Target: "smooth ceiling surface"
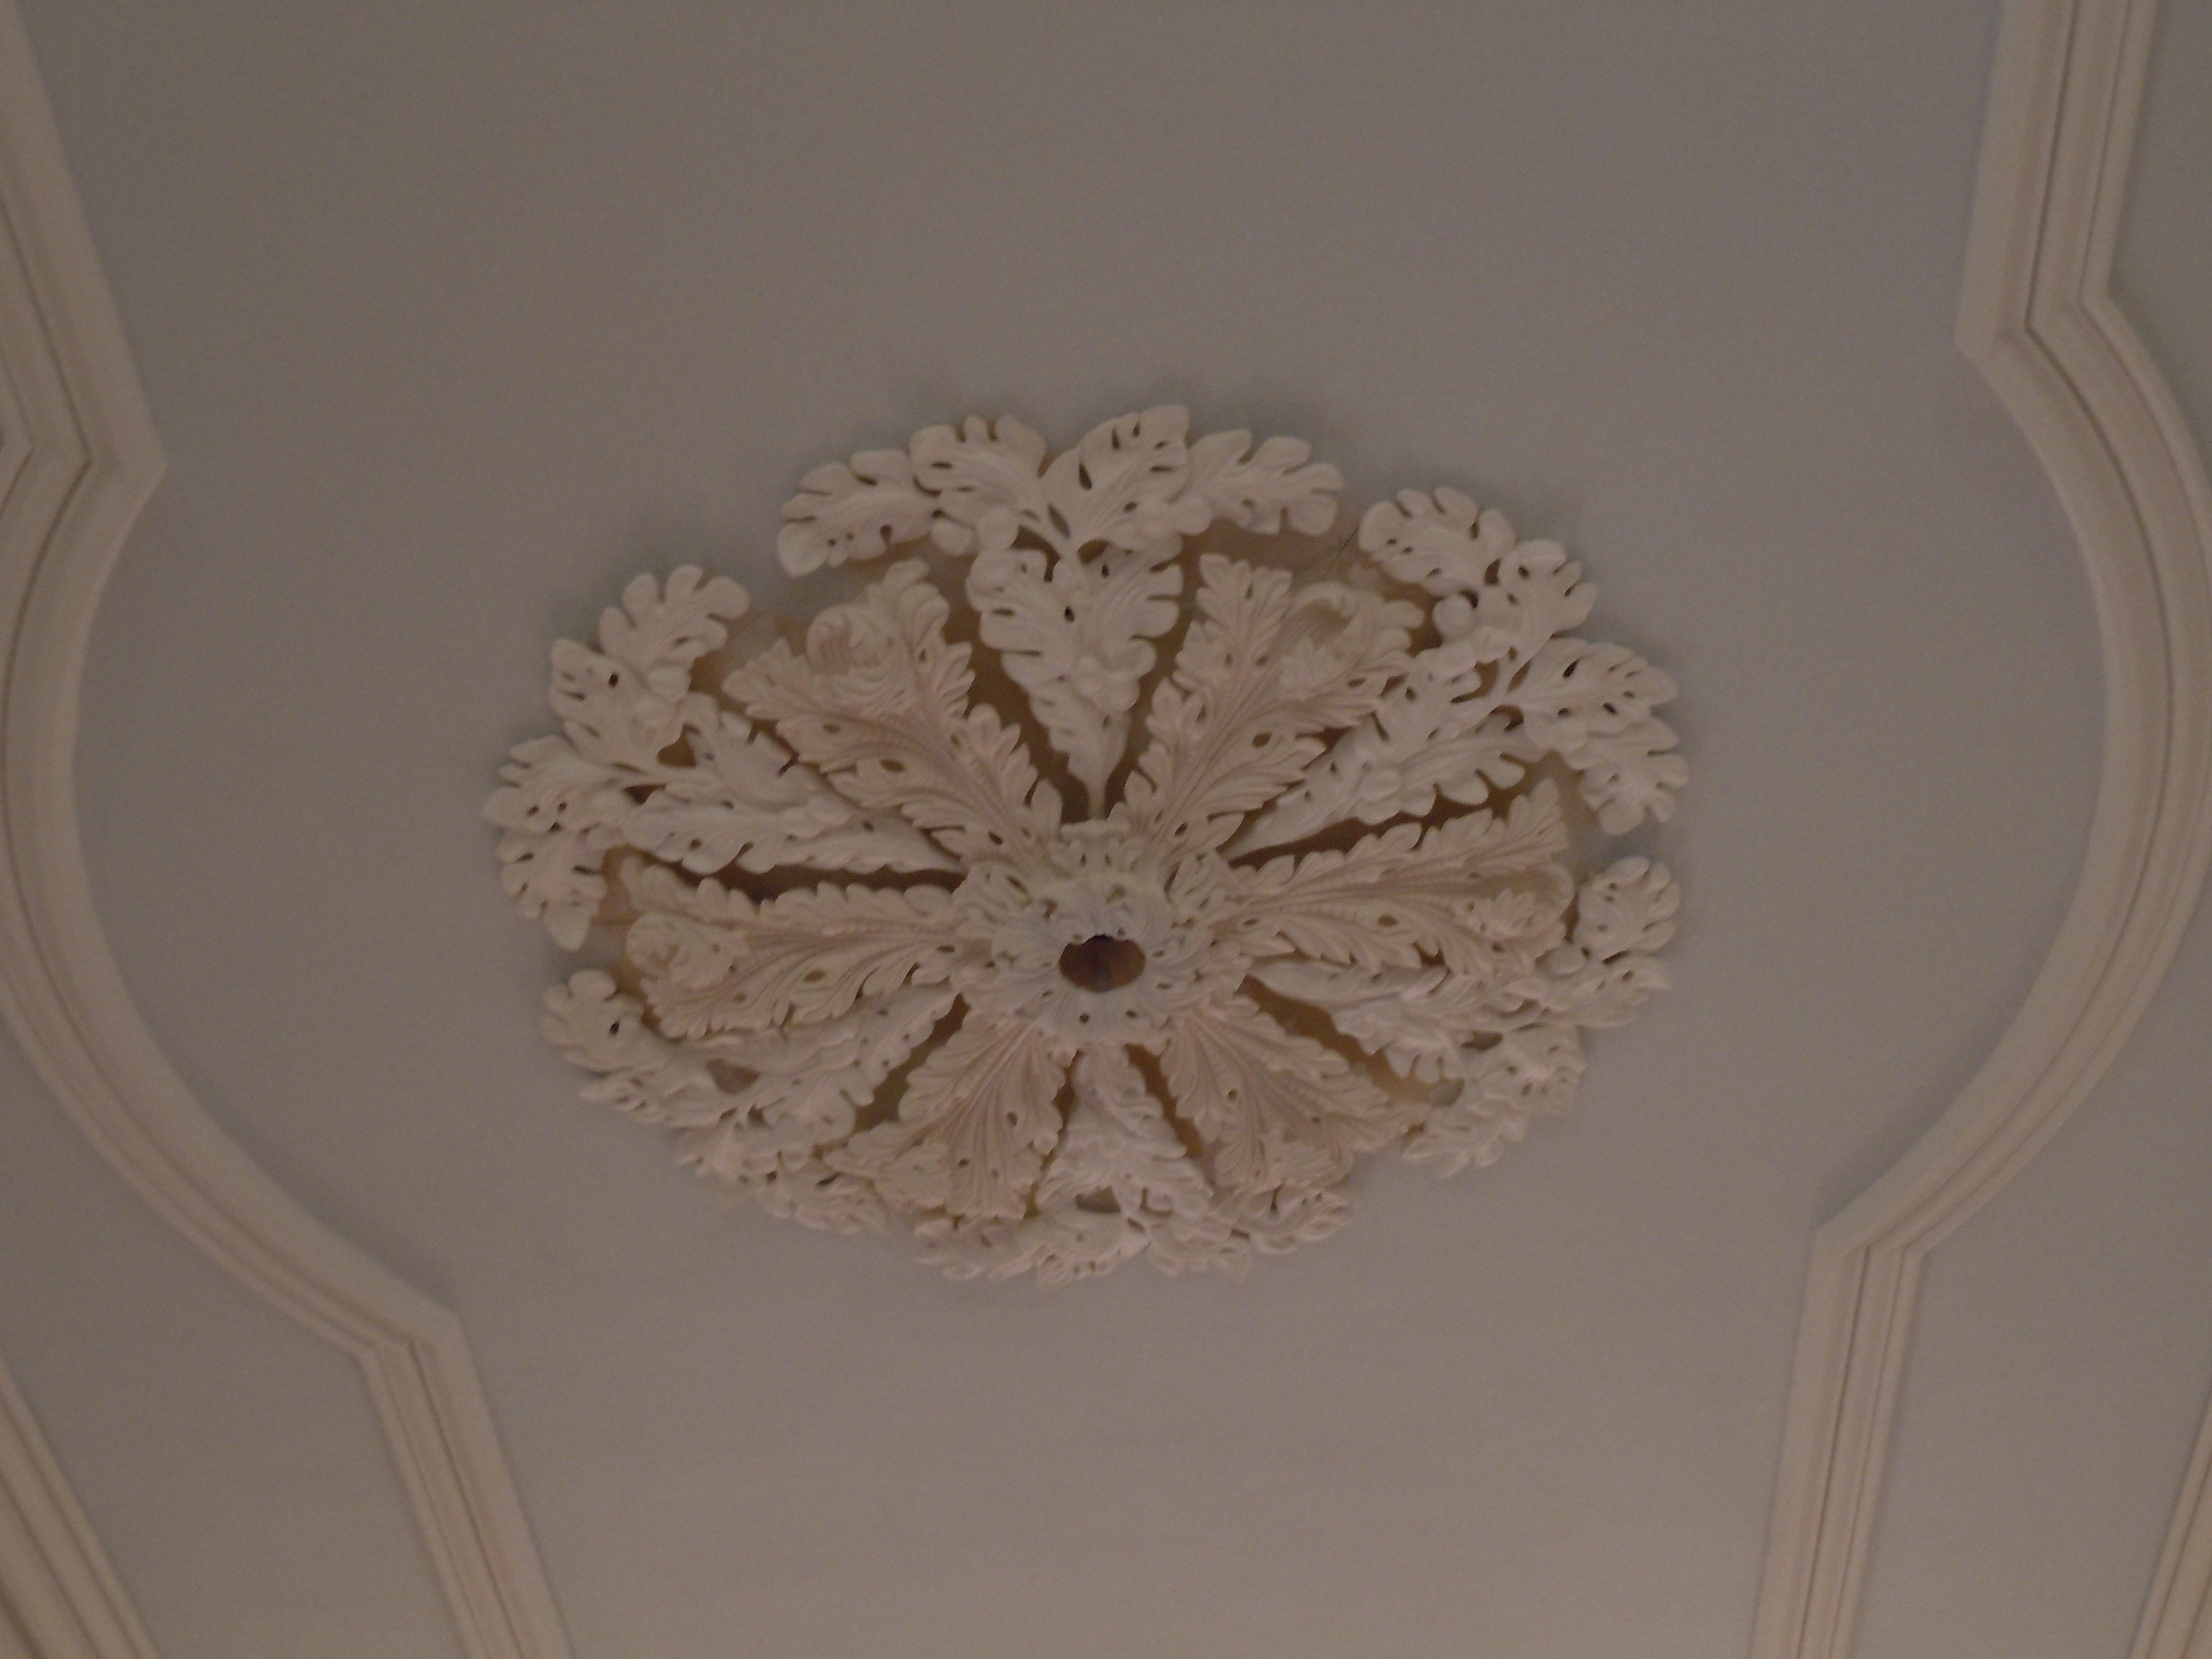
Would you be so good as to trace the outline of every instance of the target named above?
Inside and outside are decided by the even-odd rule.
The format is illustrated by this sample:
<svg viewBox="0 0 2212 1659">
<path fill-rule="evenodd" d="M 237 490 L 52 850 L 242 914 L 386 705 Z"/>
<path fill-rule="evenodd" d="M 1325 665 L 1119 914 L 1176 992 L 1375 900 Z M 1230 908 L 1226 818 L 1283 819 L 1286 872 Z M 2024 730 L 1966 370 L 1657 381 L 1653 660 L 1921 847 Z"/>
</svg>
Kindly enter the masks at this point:
<svg viewBox="0 0 2212 1659">
<path fill-rule="evenodd" d="M 2087 592 L 2048 486 L 1949 341 L 1993 6 L 1135 9 L 538 7 L 457 16 L 331 4 L 154 9 L 76 3 L 28 9 L 73 165 L 172 465 L 102 608 L 86 687 L 82 813 L 101 915 L 148 1020 L 219 1120 L 307 1205 L 463 1315 L 579 1654 L 1536 1654 L 1736 1652 L 1747 1639 L 1807 1237 L 1955 1094 L 2019 1002 L 2069 894 L 2095 783 L 2100 683 Z M 1059 1296 L 930 1279 L 886 1240 L 828 1240 L 715 1206 L 649 1133 L 583 1104 L 533 1029 L 557 954 L 504 909 L 477 811 L 503 748 L 539 728 L 546 644 L 585 626 L 633 569 L 703 560 L 781 599 L 766 557 L 777 503 L 816 462 L 965 412 L 1018 412 L 1060 441 L 1127 405 L 1183 398 L 1201 423 L 1297 432 L 1344 466 L 1355 501 L 1403 484 L 1455 483 L 1571 546 L 1601 586 L 1597 625 L 1676 674 L 1693 783 L 1678 822 L 1652 841 L 1689 889 L 1673 996 L 1597 1045 L 1582 1107 L 1487 1175 L 1443 1184 L 1378 1164 L 1352 1231 L 1231 1285 L 1125 1273 Z"/>
</svg>

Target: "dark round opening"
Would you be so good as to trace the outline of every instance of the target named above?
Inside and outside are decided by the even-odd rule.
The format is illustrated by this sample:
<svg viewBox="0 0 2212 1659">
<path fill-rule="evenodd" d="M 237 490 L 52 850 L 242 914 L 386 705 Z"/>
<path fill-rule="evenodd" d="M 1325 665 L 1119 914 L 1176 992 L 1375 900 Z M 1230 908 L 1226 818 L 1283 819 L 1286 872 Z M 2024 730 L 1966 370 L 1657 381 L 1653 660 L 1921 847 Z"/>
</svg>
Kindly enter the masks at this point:
<svg viewBox="0 0 2212 1659">
<path fill-rule="evenodd" d="M 1141 948 L 1128 939 L 1102 934 L 1070 945 L 1062 953 L 1059 965 L 1063 976 L 1079 988 L 1096 993 L 1121 988 L 1133 981 L 1142 971 L 1146 959 Z"/>
</svg>

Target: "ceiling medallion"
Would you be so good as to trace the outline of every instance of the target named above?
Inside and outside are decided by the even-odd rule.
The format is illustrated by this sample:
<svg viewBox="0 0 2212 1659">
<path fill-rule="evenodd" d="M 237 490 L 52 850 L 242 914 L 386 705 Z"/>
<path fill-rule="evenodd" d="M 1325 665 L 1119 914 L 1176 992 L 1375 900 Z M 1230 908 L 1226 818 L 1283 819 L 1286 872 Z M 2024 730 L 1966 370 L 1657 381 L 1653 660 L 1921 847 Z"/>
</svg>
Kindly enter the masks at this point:
<svg viewBox="0 0 2212 1659">
<path fill-rule="evenodd" d="M 1352 542 L 1328 543 L 1341 477 L 1297 441 L 1228 432 L 1188 441 L 1185 410 L 1164 406 L 1104 422 L 1058 457 L 1019 422 L 972 420 L 814 471 L 784 510 L 778 554 L 793 575 L 908 550 L 861 593 L 742 661 L 731 637 L 747 594 L 693 568 L 636 579 L 601 620 L 598 647 L 556 643 L 550 701 L 563 730 L 518 746 L 490 802 L 506 890 L 571 950 L 600 926 L 619 955 L 548 994 L 547 1036 L 597 1080 L 586 1097 L 673 1130 L 683 1161 L 788 1218 L 845 1231 L 910 1221 L 927 1261 L 957 1276 L 1083 1278 L 1143 1254 L 1164 1271 L 1224 1269 L 1328 1235 L 1349 1213 L 1340 1184 L 1360 1154 L 1391 1145 L 1442 1174 L 1494 1162 L 1534 1118 L 1569 1106 L 1584 1066 L 1579 1030 L 1621 1024 L 1665 978 L 1653 954 L 1671 934 L 1679 893 L 1664 868 L 1637 856 L 1577 873 L 1577 849 L 1668 816 L 1687 772 L 1655 708 L 1674 693 L 1668 677 L 1623 648 L 1574 637 L 1595 595 L 1556 543 L 1517 541 L 1504 519 L 1453 491 L 1405 492 L 1366 511 Z"/>
</svg>

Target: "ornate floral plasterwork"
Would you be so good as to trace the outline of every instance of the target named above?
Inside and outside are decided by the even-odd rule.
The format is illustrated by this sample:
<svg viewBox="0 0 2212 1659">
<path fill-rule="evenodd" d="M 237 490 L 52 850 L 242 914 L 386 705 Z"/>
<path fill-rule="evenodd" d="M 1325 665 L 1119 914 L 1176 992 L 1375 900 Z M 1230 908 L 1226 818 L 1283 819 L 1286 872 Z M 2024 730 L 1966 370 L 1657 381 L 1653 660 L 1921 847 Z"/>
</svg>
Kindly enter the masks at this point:
<svg viewBox="0 0 2212 1659">
<path fill-rule="evenodd" d="M 490 802 L 507 891 L 571 950 L 601 926 L 620 953 L 548 994 L 547 1036 L 598 1079 L 586 1095 L 674 1131 L 683 1159 L 787 1218 L 845 1231 L 911 1221 L 927 1260 L 956 1275 L 1084 1277 L 1143 1254 L 1164 1270 L 1224 1268 L 1331 1233 L 1348 1214 L 1339 1185 L 1360 1155 L 1393 1144 L 1442 1174 L 1493 1162 L 1535 1117 L 1568 1106 L 1584 1068 L 1581 1030 L 1620 1024 L 1665 979 L 1653 955 L 1672 933 L 1679 893 L 1662 866 L 1631 856 L 1577 878 L 1570 849 L 1668 816 L 1686 771 L 1655 709 L 1674 688 L 1634 653 L 1576 636 L 1595 594 L 1556 543 L 1518 541 L 1505 520 L 1453 491 L 1405 492 L 1366 511 L 1352 550 L 1316 543 L 1335 520 L 1340 477 L 1293 439 L 1188 435 L 1185 411 L 1166 406 L 1106 422 L 1058 457 L 1019 422 L 972 420 L 811 472 L 786 508 L 777 551 L 793 576 L 911 549 L 856 598 L 821 611 L 804 635 L 730 661 L 744 591 L 692 568 L 633 581 L 589 646 L 556 644 L 550 698 L 563 730 L 518 746 Z M 1328 558 L 1330 580 L 1299 580 L 1283 552 Z"/>
</svg>

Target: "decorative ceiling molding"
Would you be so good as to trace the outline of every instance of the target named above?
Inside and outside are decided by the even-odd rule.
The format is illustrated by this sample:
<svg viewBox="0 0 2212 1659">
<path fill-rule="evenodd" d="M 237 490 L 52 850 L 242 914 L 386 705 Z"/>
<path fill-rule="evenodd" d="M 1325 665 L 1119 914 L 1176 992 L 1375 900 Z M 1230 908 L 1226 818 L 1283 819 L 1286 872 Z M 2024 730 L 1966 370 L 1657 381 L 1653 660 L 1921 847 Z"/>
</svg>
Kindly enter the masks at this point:
<svg viewBox="0 0 2212 1659">
<path fill-rule="evenodd" d="M 74 763 L 81 674 L 98 599 L 136 516 L 161 474 L 163 461 L 63 155 L 21 20 L 11 0 L 0 0 L 0 1008 L 47 1086 L 94 1146 L 152 1207 L 234 1276 L 359 1362 L 471 1659 L 562 1659 L 568 1650 L 458 1320 L 311 1217 L 261 1172 L 214 1124 L 162 1055 L 127 995 L 96 918 L 76 833 Z"/>
<path fill-rule="evenodd" d="M 0 1622 L 12 1614 L 33 1659 L 154 1659 L 154 1649 L 7 1369 L 0 1364 Z M 11 1633 L 0 1623 L 0 1643 Z"/>
<path fill-rule="evenodd" d="M 2152 34 L 2155 0 L 2012 0 L 2005 10 L 1989 98 L 1957 338 L 2021 428 L 2053 481 L 2079 541 L 2098 609 L 2107 685 L 2104 770 L 2081 883 L 2045 965 L 2006 1035 L 1966 1091 L 1895 1166 L 1815 1235 L 1753 1645 L 1754 1659 L 1846 1659 L 1863 1582 L 1921 1268 L 1928 1254 L 2018 1172 L 2095 1086 L 2155 991 L 2197 903 L 2212 844 L 2212 502 L 2201 457 L 2154 364 L 2112 299 L 2109 282 Z M 2194 1504 L 2186 1501 L 2144 1632 L 2185 1627 L 2205 1599 L 2212 1546 L 2180 1543 Z"/>
<path fill-rule="evenodd" d="M 2131 1659 L 2212 1659 L 2212 1411 L 2209 1411 L 2198 1436 L 2131 1654 Z"/>
<path fill-rule="evenodd" d="M 1517 540 L 1504 517 L 1455 492 L 1401 491 L 1336 538 L 1340 476 L 1299 441 L 1233 432 L 1188 440 L 1186 410 L 1164 405 L 1104 422 L 1059 456 L 1016 420 L 927 428 L 907 446 L 818 468 L 786 508 L 778 550 L 792 574 L 903 552 L 878 583 L 814 617 L 801 652 L 781 639 L 739 660 L 725 650 L 747 593 L 693 567 L 635 580 L 601 619 L 598 648 L 557 641 L 549 701 L 563 729 L 517 747 L 490 804 L 507 890 L 572 950 L 599 924 L 619 943 L 616 975 L 591 969 L 548 995 L 547 1036 L 599 1080 L 587 1096 L 673 1131 L 684 1161 L 784 1217 L 845 1232 L 911 1222 L 927 1261 L 956 1277 L 1082 1279 L 1144 1255 L 1164 1272 L 1226 1271 L 1332 1234 L 1351 1211 L 1339 1185 L 1360 1154 L 1393 1145 L 1442 1175 L 1492 1162 L 1540 1116 L 1566 1109 L 1584 1070 L 1581 1030 L 1623 1024 L 1665 977 L 1653 954 L 1671 937 L 1680 895 L 1665 869 L 1639 856 L 1596 869 L 1582 847 L 1669 815 L 1687 769 L 1654 710 L 1675 688 L 1634 653 L 1576 636 L 1597 595 L 1557 542 Z"/>
</svg>

